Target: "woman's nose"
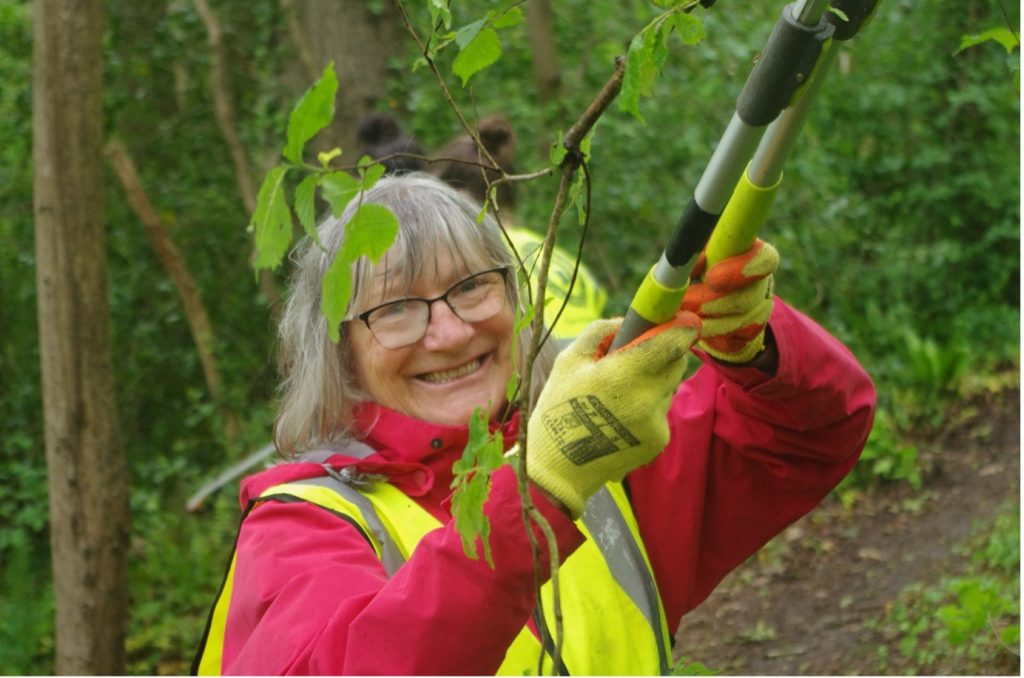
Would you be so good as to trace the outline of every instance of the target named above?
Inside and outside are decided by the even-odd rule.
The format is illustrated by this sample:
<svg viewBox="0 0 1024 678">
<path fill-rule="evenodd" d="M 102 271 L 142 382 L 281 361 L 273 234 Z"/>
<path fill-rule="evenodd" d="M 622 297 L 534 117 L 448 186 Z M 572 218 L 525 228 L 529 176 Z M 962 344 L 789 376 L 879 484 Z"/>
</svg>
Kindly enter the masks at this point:
<svg viewBox="0 0 1024 678">
<path fill-rule="evenodd" d="M 427 329 L 423 339 L 423 346 L 429 350 L 457 350 L 463 347 L 472 337 L 475 331 L 472 325 L 457 316 L 444 300 L 436 300 L 431 306 Z"/>
</svg>

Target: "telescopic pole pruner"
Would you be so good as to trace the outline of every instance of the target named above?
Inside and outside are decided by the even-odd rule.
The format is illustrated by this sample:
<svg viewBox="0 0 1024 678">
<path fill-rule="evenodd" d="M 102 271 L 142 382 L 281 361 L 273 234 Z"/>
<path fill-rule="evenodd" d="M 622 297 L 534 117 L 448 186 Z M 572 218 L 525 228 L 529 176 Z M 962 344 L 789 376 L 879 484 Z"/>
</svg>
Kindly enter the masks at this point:
<svg viewBox="0 0 1024 678">
<path fill-rule="evenodd" d="M 619 348 L 653 327 L 672 318 L 680 306 L 697 259 L 715 231 L 716 257 L 728 256 L 736 248 L 753 241 L 781 178 L 781 165 L 798 135 L 811 101 L 830 60 L 822 57 L 833 52 L 831 40 L 851 38 L 872 12 L 878 0 L 838 0 L 835 4 L 849 19 L 851 26 L 840 29 L 837 15 L 827 12 L 829 0 L 799 0 L 785 6 L 737 99 L 735 111 L 714 152 L 661 257 L 642 282 L 631 303 L 611 349 Z M 754 187 L 757 200 L 746 200 L 746 209 L 722 215 L 733 202 L 734 191 L 747 184 Z M 729 225 L 725 230 L 719 225 L 724 215 Z"/>
<path fill-rule="evenodd" d="M 827 12 L 826 19 L 834 25 L 833 37 L 820 56 L 814 77 L 798 94 L 794 102 L 781 113 L 767 128 L 746 170 L 738 182 L 728 203 L 705 248 L 706 257 L 709 265 L 747 250 L 753 244 L 771 206 L 783 178 L 783 166 L 803 127 L 815 98 L 839 52 L 840 44 L 854 37 L 873 15 L 880 0 L 834 0 L 831 5 L 836 12 Z"/>
</svg>

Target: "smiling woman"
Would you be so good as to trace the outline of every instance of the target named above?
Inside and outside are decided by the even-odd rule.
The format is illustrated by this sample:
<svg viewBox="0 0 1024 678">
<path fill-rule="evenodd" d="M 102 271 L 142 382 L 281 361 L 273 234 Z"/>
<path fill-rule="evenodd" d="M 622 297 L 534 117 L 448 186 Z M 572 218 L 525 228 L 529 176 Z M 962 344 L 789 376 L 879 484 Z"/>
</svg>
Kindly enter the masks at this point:
<svg viewBox="0 0 1024 678">
<path fill-rule="evenodd" d="M 344 227 L 360 201 L 354 201 L 342 215 L 325 219 L 317 230 L 324 249 L 307 240 L 300 251 L 292 292 L 281 326 L 282 402 L 274 432 L 278 449 L 288 457 L 321 445 L 336 445 L 352 436 L 355 404 L 370 400 L 428 421 L 456 425 L 467 423 L 475 407 L 483 407 L 495 419 L 505 405 L 505 390 L 513 367 L 512 324 L 520 293 L 515 284 L 503 285 L 506 301 L 492 314 L 467 323 L 457 317 L 450 289 L 447 304 L 420 305 L 429 323 L 409 312 L 384 320 L 381 305 L 411 297 L 430 298 L 442 293 L 462 278 L 485 271 L 513 270 L 514 262 L 496 222 L 489 215 L 478 225 L 479 205 L 432 177 L 417 175 L 384 178 L 362 196 L 362 202 L 380 204 L 392 210 L 401 226 L 395 242 L 376 265 L 362 257 L 352 266 L 352 293 L 340 344 L 332 344 L 320 305 L 321 280 L 344 239 Z M 532 382 L 539 393 L 553 361 L 555 346 L 546 346 L 535 364 Z M 413 341 L 394 341 L 380 341 L 381 326 L 404 327 L 404 332 L 418 334 Z M 520 334 L 517 356 L 525 355 L 529 330 Z M 438 373 L 458 370 L 462 377 L 438 379 Z"/>
<path fill-rule="evenodd" d="M 506 398 L 509 378 L 525 353 L 514 333 L 519 278 L 498 226 L 489 216 L 477 223 L 480 206 L 439 180 L 417 174 L 381 179 L 360 200 L 389 208 L 399 222 L 397 240 L 376 264 L 361 258 L 351 266 L 353 290 L 336 345 L 321 309 L 320 282 L 340 248 L 355 207 L 319 225 L 320 245 L 304 244 L 281 327 L 282 398 L 274 438 L 289 461 L 257 473 L 241 484 L 243 516 L 227 577 L 213 609 L 195 666 L 199 673 L 370 675 L 532 674 L 631 675 L 669 673 L 670 638 L 682 615 L 703 600 L 723 576 L 828 493 L 855 461 L 870 428 L 874 397 L 870 381 L 846 349 L 806 318 L 771 297 L 777 252 L 760 241 L 748 252 L 712 265 L 674 319 L 617 350 L 607 352 L 621 321 L 595 320 L 554 359 L 535 362 L 532 382 L 540 389 L 529 417 L 525 448 L 526 488 L 553 535 L 553 543 L 524 524 L 520 482 L 509 463 L 494 470 L 483 511 L 489 523 L 489 560 L 468 557 L 452 516 L 453 467 L 470 443 L 470 417 L 479 407 L 507 453 L 519 439 L 520 413 Z M 550 548 L 558 548 L 560 606 L 554 609 Z M 687 355 L 697 348 L 704 365 L 684 383 Z"/>
</svg>

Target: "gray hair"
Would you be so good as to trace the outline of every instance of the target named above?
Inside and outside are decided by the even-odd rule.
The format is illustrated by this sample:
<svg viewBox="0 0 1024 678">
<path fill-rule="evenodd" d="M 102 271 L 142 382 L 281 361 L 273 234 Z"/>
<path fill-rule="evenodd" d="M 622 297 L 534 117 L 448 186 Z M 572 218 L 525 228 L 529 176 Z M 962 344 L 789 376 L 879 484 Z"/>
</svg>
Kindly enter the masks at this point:
<svg viewBox="0 0 1024 678">
<path fill-rule="evenodd" d="M 274 441 L 280 453 L 287 457 L 318 446 L 330 446 L 355 437 L 359 432 L 353 429 L 353 407 L 369 399 L 356 380 L 351 347 L 343 325 L 339 344 L 330 341 L 327 322 L 321 310 L 321 281 L 343 242 L 345 227 L 361 202 L 387 206 L 396 216 L 400 227 L 395 242 L 375 265 L 362 256 L 351 266 L 352 292 L 345 318 L 350 318 L 353 311 L 373 303 L 370 298 L 373 275 L 386 275 L 387 292 L 409 288 L 425 266 L 437 265 L 437 254 L 445 251 L 471 271 L 516 265 L 497 223 L 489 214 L 477 223 L 482 208 L 463 194 L 425 173 L 382 178 L 359 198 L 354 199 L 339 217 L 327 216 L 317 227 L 323 250 L 306 237 L 293 254 L 296 266 L 291 283 L 291 291 L 279 328 L 280 403 L 274 429 Z M 534 400 L 548 377 L 557 349 L 554 341 L 547 341 L 534 365 L 530 391 Z M 517 356 L 521 373 L 531 333 L 528 328 L 520 333 Z M 520 309 L 520 294 L 516 283 L 508 286 L 510 303 Z"/>
</svg>

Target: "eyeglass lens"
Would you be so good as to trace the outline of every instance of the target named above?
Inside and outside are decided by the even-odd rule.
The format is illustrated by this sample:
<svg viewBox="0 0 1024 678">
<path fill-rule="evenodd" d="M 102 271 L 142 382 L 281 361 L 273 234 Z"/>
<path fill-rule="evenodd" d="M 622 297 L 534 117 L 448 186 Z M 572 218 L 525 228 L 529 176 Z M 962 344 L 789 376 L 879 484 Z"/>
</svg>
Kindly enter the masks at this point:
<svg viewBox="0 0 1024 678">
<path fill-rule="evenodd" d="M 429 321 L 431 304 L 443 300 L 459 318 L 466 322 L 480 322 L 494 316 L 503 308 L 506 298 L 504 268 L 475 274 L 456 283 L 441 296 L 433 299 L 410 298 L 394 301 L 371 310 L 365 317 L 366 323 L 377 340 L 386 348 L 398 348 L 414 343 L 425 335 Z"/>
</svg>

